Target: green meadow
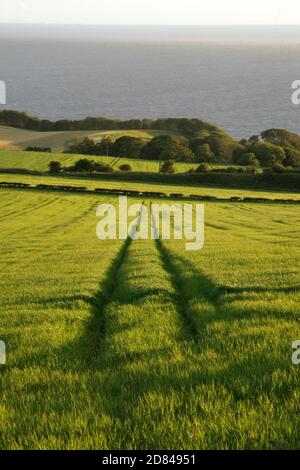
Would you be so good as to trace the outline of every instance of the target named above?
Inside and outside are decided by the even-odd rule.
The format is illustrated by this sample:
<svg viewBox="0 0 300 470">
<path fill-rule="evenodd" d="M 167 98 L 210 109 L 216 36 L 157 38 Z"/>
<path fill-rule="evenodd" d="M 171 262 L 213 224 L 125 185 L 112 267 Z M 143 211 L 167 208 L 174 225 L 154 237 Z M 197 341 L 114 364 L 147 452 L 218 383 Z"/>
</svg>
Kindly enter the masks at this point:
<svg viewBox="0 0 300 470">
<path fill-rule="evenodd" d="M 299 231 L 300 224 L 298 207 L 287 204 L 280 205 L 214 202 L 205 203 L 205 247 L 197 252 L 185 251 L 183 241 L 146 240 L 100 241 L 96 236 L 96 208 L 99 203 L 117 203 L 117 197 L 0 189 L 1 227 L 0 256 L 0 338 L 7 344 L 7 366 L 1 366 L 0 449 L 300 449 L 299 403 L 300 399 L 299 368 L 291 363 L 292 342 L 300 337 L 299 311 L 300 287 L 299 256 L 300 252 Z M 25 181 L 25 175 L 10 175 L 15 181 L 19 176 Z"/>
<path fill-rule="evenodd" d="M 160 165 L 159 161 L 125 158 L 101 156 L 90 156 L 75 154 L 54 153 L 32 152 L 28 152 L 16 150 L 0 150 L 0 169 L 20 169 L 20 168 L 29 170 L 40 171 L 48 171 L 49 167 L 48 166 L 51 161 L 59 161 L 64 166 L 70 166 L 80 159 L 85 158 L 99 162 L 108 164 L 113 167 L 114 170 L 118 171 L 121 164 L 129 164 L 134 172 L 159 172 Z M 196 167 L 198 163 L 186 163 L 180 162 L 175 165 L 176 172 L 185 172 L 192 168 Z M 221 165 L 216 165 L 220 167 Z"/>
</svg>

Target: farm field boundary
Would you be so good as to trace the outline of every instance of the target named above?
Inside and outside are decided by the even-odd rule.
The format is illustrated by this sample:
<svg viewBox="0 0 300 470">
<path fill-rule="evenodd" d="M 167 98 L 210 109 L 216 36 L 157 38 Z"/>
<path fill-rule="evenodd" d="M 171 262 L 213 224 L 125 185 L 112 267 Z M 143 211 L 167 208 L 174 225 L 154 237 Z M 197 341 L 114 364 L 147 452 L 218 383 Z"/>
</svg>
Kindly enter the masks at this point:
<svg viewBox="0 0 300 470">
<path fill-rule="evenodd" d="M 192 194 L 190 195 L 185 195 L 181 193 L 174 193 L 168 194 L 160 192 L 148 191 L 140 191 L 96 188 L 91 190 L 83 186 L 57 185 L 40 184 L 34 185 L 28 183 L 14 182 L 8 182 L 2 181 L 0 184 L 0 188 L 47 191 L 57 191 L 93 194 L 123 195 L 136 197 L 155 198 L 161 198 L 186 200 L 190 200 L 222 202 L 244 202 L 269 203 L 300 204 L 300 200 L 294 199 L 287 199 L 256 197 L 239 197 L 235 196 L 228 198 L 219 198 L 215 196 L 199 195 Z"/>
</svg>

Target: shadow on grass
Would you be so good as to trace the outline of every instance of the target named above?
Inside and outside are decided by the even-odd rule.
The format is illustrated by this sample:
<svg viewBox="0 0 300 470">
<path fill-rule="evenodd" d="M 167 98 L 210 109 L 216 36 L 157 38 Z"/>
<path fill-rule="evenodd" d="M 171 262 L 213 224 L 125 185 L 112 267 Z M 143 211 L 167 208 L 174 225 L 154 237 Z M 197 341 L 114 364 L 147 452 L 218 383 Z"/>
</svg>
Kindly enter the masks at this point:
<svg viewBox="0 0 300 470">
<path fill-rule="evenodd" d="M 212 415 L 195 398 L 199 392 L 207 390 L 207 400 L 218 400 L 221 404 L 225 395 L 227 408 L 237 420 L 242 419 L 242 413 L 254 413 L 257 408 L 259 416 L 262 397 L 273 402 L 274 412 L 282 413 L 282 407 L 293 392 L 292 382 L 279 381 L 274 383 L 272 375 L 275 369 L 279 373 L 287 374 L 288 361 L 279 357 L 273 358 L 267 341 L 257 350 L 248 351 L 248 355 L 235 350 L 234 338 L 229 335 L 226 348 L 211 340 L 210 349 L 215 348 L 213 357 L 203 360 L 210 333 L 206 328 L 213 322 L 243 318 L 251 320 L 251 312 L 233 309 L 223 316 L 227 303 L 226 294 L 273 292 L 272 288 L 229 288 L 217 285 L 185 258 L 172 255 L 161 242 L 157 240 L 157 246 L 164 268 L 169 272 L 176 295 L 177 312 L 185 319 L 189 334 L 180 342 L 173 341 L 161 347 L 150 347 L 145 351 L 131 351 L 127 344 L 123 344 L 121 350 L 110 349 L 106 323 L 111 320 L 104 315 L 108 305 L 117 307 L 130 305 L 137 309 L 142 308 L 144 302 L 161 294 L 167 296 L 171 293 L 158 288 L 135 287 L 128 290 L 127 278 L 120 273 L 132 240 L 127 240 L 108 270 L 104 287 L 93 299 L 87 299 L 91 306 L 91 316 L 81 337 L 54 352 L 58 359 L 57 367 L 64 372 L 79 375 L 74 383 L 70 400 L 61 395 L 64 388 L 64 381 L 61 377 L 50 386 L 56 392 L 48 396 L 48 402 L 41 405 L 45 412 L 57 409 L 59 402 L 65 414 L 72 413 L 77 405 L 73 401 L 77 391 L 85 394 L 93 416 L 109 417 L 116 428 L 107 430 L 107 448 L 168 448 L 183 446 L 177 435 L 161 437 L 154 427 L 166 419 L 166 429 L 172 412 L 179 423 L 190 415 L 191 422 L 202 422 L 197 435 L 197 423 L 185 444 L 197 448 L 202 447 L 199 439 L 203 424 L 207 423 L 206 436 L 211 447 L 219 441 L 225 442 L 222 429 L 209 431 L 209 425 Z M 189 306 L 190 293 L 195 303 L 205 302 L 213 307 L 211 312 L 200 315 L 198 322 L 191 314 Z M 300 432 L 294 436 L 295 441 L 288 441 L 286 436 L 280 441 L 271 441 L 268 436 L 268 429 L 261 428 L 267 446 L 277 448 L 294 446 Z M 228 428 L 226 447 L 235 447 L 239 434 L 231 424 Z M 115 326 L 114 335 L 123 330 L 135 328 L 140 323 L 136 319 Z M 253 438 L 244 440 L 244 448 L 256 447 L 261 437 L 259 433 Z M 30 393 L 40 393 L 41 387 L 48 391 L 47 385 L 38 383 L 28 387 Z M 241 329 L 242 341 L 247 345 L 249 332 L 245 326 Z M 223 413 L 217 410 L 213 414 L 216 421 Z M 197 342 L 197 336 L 204 337 L 206 342 Z M 50 356 L 45 355 L 43 359 L 46 367 Z M 269 431 L 271 436 L 275 425 L 274 421 Z M 34 402 L 32 406 L 32 416 L 36 413 Z M 288 292 L 285 287 L 275 292 Z M 168 411 L 170 402 L 175 409 Z M 35 360 L 40 364 L 41 356 Z M 147 337 L 147 329 L 142 332 Z M 176 355 L 177 348 L 181 354 Z"/>
</svg>

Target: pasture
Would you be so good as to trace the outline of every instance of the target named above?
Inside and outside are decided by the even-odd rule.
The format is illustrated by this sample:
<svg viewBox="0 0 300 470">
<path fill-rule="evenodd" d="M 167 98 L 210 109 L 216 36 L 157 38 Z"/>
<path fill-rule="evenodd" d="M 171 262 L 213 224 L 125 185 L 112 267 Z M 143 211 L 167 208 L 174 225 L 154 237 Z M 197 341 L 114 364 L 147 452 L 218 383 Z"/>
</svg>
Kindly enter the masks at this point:
<svg viewBox="0 0 300 470">
<path fill-rule="evenodd" d="M 291 363 L 291 343 L 300 337 L 299 310 L 300 293 L 299 258 L 299 208 L 291 205 L 205 203 L 205 247 L 199 252 L 185 252 L 183 241 L 142 240 L 134 241 L 99 241 L 96 237 L 96 206 L 102 202 L 118 202 L 116 197 L 0 189 L 1 226 L 0 337 L 7 344 L 7 366 L 1 366 L 0 449 L 263 449 L 300 448 L 299 410 L 300 392 L 299 369 Z"/>
</svg>

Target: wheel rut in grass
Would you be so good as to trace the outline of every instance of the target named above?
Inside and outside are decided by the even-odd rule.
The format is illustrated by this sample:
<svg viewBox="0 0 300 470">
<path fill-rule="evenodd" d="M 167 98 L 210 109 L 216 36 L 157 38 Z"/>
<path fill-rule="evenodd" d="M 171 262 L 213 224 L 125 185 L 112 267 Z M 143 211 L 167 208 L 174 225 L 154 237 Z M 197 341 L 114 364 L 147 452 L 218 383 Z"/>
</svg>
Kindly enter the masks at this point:
<svg viewBox="0 0 300 470">
<path fill-rule="evenodd" d="M 159 253 L 163 268 L 168 274 L 174 290 L 174 300 L 177 311 L 179 315 L 183 320 L 187 330 L 187 334 L 193 341 L 197 341 L 198 333 L 197 328 L 186 307 L 187 301 L 185 294 L 182 288 L 182 284 L 180 276 L 177 270 L 172 261 L 171 255 L 159 237 L 155 241 L 156 247 Z M 152 223 L 155 231 L 157 232 L 156 222 L 154 218 L 152 218 Z"/>
<path fill-rule="evenodd" d="M 156 247 L 160 255 L 161 260 L 165 271 L 169 274 L 171 282 L 173 286 L 175 294 L 175 302 L 178 313 L 183 319 L 186 326 L 188 336 L 195 342 L 198 340 L 198 330 L 196 325 L 193 320 L 190 316 L 187 307 L 187 300 L 184 292 L 182 288 L 181 278 L 173 264 L 172 260 L 171 255 L 160 239 L 156 239 Z"/>
<path fill-rule="evenodd" d="M 105 338 L 106 332 L 106 324 L 105 311 L 112 299 L 117 285 L 119 272 L 125 260 L 128 249 L 132 242 L 132 240 L 128 237 L 110 266 L 106 273 L 106 278 L 103 284 L 103 288 L 96 295 L 93 300 L 92 305 L 93 315 L 89 327 L 92 337 L 92 345 L 89 360 L 92 361 L 97 357 L 101 343 L 101 339 Z"/>
<path fill-rule="evenodd" d="M 93 300 L 93 315 L 89 327 L 92 337 L 92 345 L 89 360 L 92 361 L 97 358 L 101 344 L 101 340 L 106 336 L 106 311 L 113 298 L 118 285 L 118 281 L 119 275 L 126 258 L 129 248 L 133 241 L 130 232 L 128 236 L 106 273 L 106 277 L 101 290 L 96 295 Z M 144 202 L 142 202 L 140 210 L 140 216 L 135 225 L 131 227 L 131 230 L 135 230 L 139 227 L 143 213 Z"/>
<path fill-rule="evenodd" d="M 208 316 L 203 314 L 208 311 L 214 316 L 222 303 L 222 297 L 224 293 L 224 289 L 216 284 L 208 276 L 195 266 L 184 256 L 172 253 L 161 239 L 158 232 L 158 237 L 155 241 L 164 269 L 169 274 L 175 293 L 175 300 L 177 311 L 182 318 L 186 326 L 187 334 L 195 343 L 199 343 L 201 340 L 204 318 Z M 201 305 L 201 311 L 194 306 Z M 155 229 L 155 221 L 153 221 Z"/>
</svg>

